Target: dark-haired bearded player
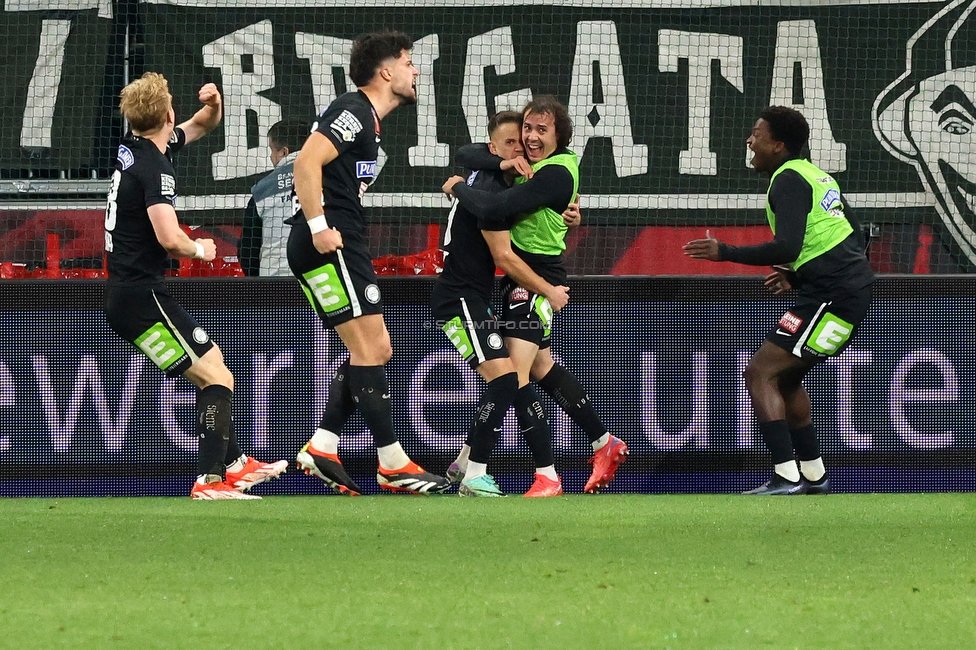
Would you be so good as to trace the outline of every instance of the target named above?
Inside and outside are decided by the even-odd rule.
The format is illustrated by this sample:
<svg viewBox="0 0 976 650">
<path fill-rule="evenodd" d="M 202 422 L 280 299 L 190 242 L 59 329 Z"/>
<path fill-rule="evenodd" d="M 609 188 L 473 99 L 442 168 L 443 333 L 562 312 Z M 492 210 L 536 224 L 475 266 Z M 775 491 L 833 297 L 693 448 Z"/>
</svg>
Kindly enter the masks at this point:
<svg viewBox="0 0 976 650">
<path fill-rule="evenodd" d="M 363 35 L 354 42 L 350 58 L 350 76 L 358 90 L 343 94 L 323 111 L 295 161 L 294 178 L 297 205 L 287 249 L 290 266 L 313 308 L 327 327 L 333 327 L 351 354 L 337 370 L 331 383 L 325 412 L 312 438 L 297 455 L 298 466 L 343 494 L 356 495 L 362 491 L 345 471 L 338 458 L 338 435 L 349 416 L 358 407 L 374 439 L 379 462 L 376 479 L 382 489 L 428 494 L 442 492 L 451 486 L 447 479 L 426 472 L 406 455 L 394 432 L 385 365 L 392 356 L 391 338 L 384 322 L 381 298 L 365 237 L 366 224 L 361 199 L 375 173 L 380 137 L 380 120 L 401 105 L 416 103 L 416 70 L 411 59 L 412 39 L 398 31 Z"/>
</svg>

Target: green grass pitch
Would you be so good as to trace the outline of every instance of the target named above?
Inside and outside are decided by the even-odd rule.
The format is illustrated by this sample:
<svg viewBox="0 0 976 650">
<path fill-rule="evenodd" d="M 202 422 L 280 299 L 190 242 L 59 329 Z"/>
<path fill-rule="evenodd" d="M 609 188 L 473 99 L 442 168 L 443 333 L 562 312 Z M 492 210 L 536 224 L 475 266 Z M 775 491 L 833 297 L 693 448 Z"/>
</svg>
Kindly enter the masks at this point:
<svg viewBox="0 0 976 650">
<path fill-rule="evenodd" d="M 0 648 L 198 648 L 569 649 L 885 649 L 976 649 L 976 494 L 900 494 L 778 498 L 606 495 L 533 500 L 395 496 L 359 497 L 268 497 L 259 502 L 193 502 L 188 498 L 0 499 Z"/>
</svg>

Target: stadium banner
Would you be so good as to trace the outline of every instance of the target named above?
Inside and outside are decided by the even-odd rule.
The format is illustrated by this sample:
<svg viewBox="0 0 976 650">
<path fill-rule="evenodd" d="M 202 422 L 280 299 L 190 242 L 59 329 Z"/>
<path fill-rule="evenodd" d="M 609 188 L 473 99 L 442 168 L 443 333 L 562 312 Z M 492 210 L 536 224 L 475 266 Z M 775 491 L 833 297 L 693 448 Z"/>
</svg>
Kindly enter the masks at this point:
<svg viewBox="0 0 976 650">
<path fill-rule="evenodd" d="M 4 84 L 0 84 L 0 113 L 3 117 L 0 133 L 0 169 L 30 168 L 71 169 L 98 164 L 93 159 L 97 139 L 108 134 L 96 134 L 96 114 L 109 54 L 109 35 L 113 25 L 113 8 L 111 0 L 7 0 L 0 16 L 0 38 L 4 44 L 3 75 Z"/>
<path fill-rule="evenodd" d="M 932 204 L 912 167 L 893 156 L 875 132 L 873 107 L 888 85 L 905 74 L 909 40 L 945 3 L 892 2 L 677 2 L 673 1 L 470 3 L 426 0 L 395 8 L 377 2 L 267 2 L 260 0 L 143 0 L 146 67 L 169 77 L 179 117 L 196 108 L 196 91 L 203 82 L 217 81 L 225 96 L 225 116 L 220 135 L 186 151 L 181 174 L 185 210 L 241 206 L 253 181 L 272 168 L 266 148 L 266 130 L 280 118 L 312 116 L 353 85 L 348 78 L 348 53 L 355 35 L 392 26 L 415 37 L 414 61 L 420 71 L 417 106 L 397 111 L 385 120 L 379 174 L 366 200 L 378 209 L 444 207 L 439 187 L 454 168 L 451 158 L 459 145 L 486 140 L 487 117 L 497 109 L 521 108 L 532 95 L 552 94 L 567 104 L 577 129 L 570 147 L 582 155 L 582 188 L 589 210 L 659 209 L 692 212 L 704 210 L 753 210 L 761 220 L 763 183 L 748 167 L 745 140 L 760 110 L 768 104 L 796 105 L 811 122 L 811 160 L 836 177 L 857 206 L 868 209 L 921 209 Z"/>
<path fill-rule="evenodd" d="M 679 281 L 604 280 L 573 284 L 575 300 L 555 318 L 553 354 L 578 376 L 610 430 L 629 444 L 633 458 L 627 469 L 633 473 L 694 475 L 724 465 L 715 459 L 745 458 L 753 473 L 767 471 L 767 459 L 742 378 L 742 369 L 790 303 L 761 297 L 753 288 L 758 279 Z M 119 339 L 108 327 L 100 308 L 101 283 L 61 282 L 60 294 L 31 283 L 39 299 L 0 309 L 0 474 L 6 479 L 29 478 L 47 466 L 66 476 L 111 476 L 115 467 L 189 466 L 195 460 L 194 389 L 185 379 L 166 380 L 148 359 Z M 971 316 L 976 306 L 971 290 L 931 293 L 911 298 L 886 289 L 882 280 L 880 293 L 851 348 L 814 370 L 807 381 L 826 458 L 869 473 L 880 465 L 948 472 L 925 489 L 976 489 L 971 471 L 963 483 L 948 474 L 976 450 L 976 408 L 971 343 L 976 333 Z M 346 355 L 334 332 L 324 331 L 292 281 L 191 281 L 174 282 L 174 292 L 218 344 L 235 376 L 235 423 L 244 451 L 266 459 L 292 458 L 319 422 L 332 372 Z M 382 282 L 394 355 L 388 367 L 396 430 L 406 450 L 442 472 L 462 443 L 483 383 L 450 345 L 426 305 L 430 281 Z M 591 450 L 581 431 L 549 403 L 559 468 L 583 468 Z M 340 452 L 347 463 L 376 463 L 371 438 L 357 414 L 341 437 Z M 497 454 L 515 458 L 528 470 L 528 453 L 509 414 Z M 902 484 L 900 489 L 923 489 L 917 484 Z"/>
<path fill-rule="evenodd" d="M 460 144 L 485 140 L 488 116 L 499 109 L 521 108 L 532 95 L 552 94 L 567 104 L 576 129 L 570 147 L 582 156 L 581 189 L 589 223 L 621 223 L 636 216 L 643 222 L 701 225 L 736 210 L 738 222 L 762 223 L 765 182 L 750 171 L 745 140 L 762 107 L 780 103 L 801 109 L 811 124 L 811 161 L 837 178 L 862 221 L 942 224 L 963 263 L 976 264 L 975 178 L 970 172 L 974 55 L 976 48 L 976 0 L 934 2 L 884 1 L 627 0 L 586 3 L 573 0 L 494 1 L 473 5 L 452 0 L 419 0 L 399 8 L 377 1 L 318 0 L 143 0 L 146 66 L 170 76 L 180 115 L 195 109 L 196 89 L 207 80 L 219 83 L 226 100 L 222 134 L 188 151 L 182 173 L 185 210 L 239 209 L 245 205 L 249 186 L 271 167 L 266 146 L 266 130 L 281 117 L 309 119 L 352 85 L 347 76 L 351 40 L 361 33 L 394 27 L 414 36 L 413 60 L 420 71 L 417 106 L 397 111 L 385 120 L 376 181 L 364 200 L 377 217 L 431 219 L 430 209 L 446 207 L 440 184 L 455 170 L 451 158 Z"/>
</svg>

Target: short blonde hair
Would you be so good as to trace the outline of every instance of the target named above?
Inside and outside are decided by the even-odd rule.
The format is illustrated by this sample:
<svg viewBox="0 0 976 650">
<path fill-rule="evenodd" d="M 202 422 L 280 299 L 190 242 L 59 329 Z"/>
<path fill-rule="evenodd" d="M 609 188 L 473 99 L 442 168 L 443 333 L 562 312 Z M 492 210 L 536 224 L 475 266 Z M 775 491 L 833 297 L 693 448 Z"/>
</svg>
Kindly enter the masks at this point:
<svg viewBox="0 0 976 650">
<path fill-rule="evenodd" d="M 121 100 L 119 106 L 121 112 L 134 132 L 143 133 L 155 131 L 164 126 L 168 112 L 172 106 L 172 98 L 170 94 L 167 81 L 163 75 L 153 72 L 147 72 L 140 78 L 128 84 L 120 93 Z"/>
</svg>

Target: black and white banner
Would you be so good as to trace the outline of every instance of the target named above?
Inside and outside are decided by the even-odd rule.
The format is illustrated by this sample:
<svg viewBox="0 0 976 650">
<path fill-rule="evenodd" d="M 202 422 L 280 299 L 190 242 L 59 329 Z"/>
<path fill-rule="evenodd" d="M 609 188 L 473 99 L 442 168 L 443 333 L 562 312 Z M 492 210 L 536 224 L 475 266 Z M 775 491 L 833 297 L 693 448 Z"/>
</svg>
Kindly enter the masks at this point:
<svg viewBox="0 0 976 650">
<path fill-rule="evenodd" d="M 0 19 L 0 35 L 4 48 L 0 91 L 0 168 L 21 168 L 41 166 L 56 169 L 71 169 L 98 164 L 92 160 L 97 139 L 111 137 L 109 133 L 96 133 L 96 107 L 103 87 L 108 51 L 108 41 L 114 15 L 111 0 L 6 0 Z"/>
<path fill-rule="evenodd" d="M 534 94 L 551 93 L 568 105 L 576 128 L 571 147 L 582 156 L 581 185 L 590 214 L 638 212 L 694 221 L 694 213 L 748 210 L 761 220 L 763 185 L 749 169 L 744 141 L 760 109 L 774 103 L 801 109 L 811 124 L 811 161 L 835 176 L 863 217 L 936 220 L 935 211 L 963 256 L 976 263 L 976 172 L 971 165 L 976 96 L 976 0 L 937 2 L 821 0 L 738 1 L 660 0 L 514 2 L 493 0 L 475 5 L 448 0 L 419 0 L 399 9 L 375 1 L 233 0 L 146 0 L 143 6 L 149 63 L 169 76 L 182 113 L 192 110 L 197 86 L 217 80 L 226 98 L 223 130 L 187 157 L 184 209 L 242 206 L 251 181 L 271 169 L 264 137 L 269 126 L 282 117 L 310 117 L 351 85 L 347 77 L 349 44 L 360 33 L 394 27 L 415 37 L 414 60 L 420 71 L 418 105 L 394 112 L 384 124 L 383 156 L 377 181 L 366 196 L 367 206 L 413 211 L 444 206 L 439 190 L 457 146 L 484 139 L 488 115 L 502 108 L 519 108 Z"/>
</svg>

